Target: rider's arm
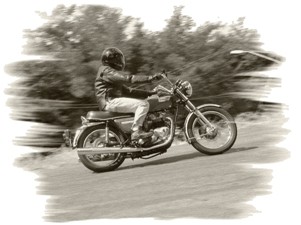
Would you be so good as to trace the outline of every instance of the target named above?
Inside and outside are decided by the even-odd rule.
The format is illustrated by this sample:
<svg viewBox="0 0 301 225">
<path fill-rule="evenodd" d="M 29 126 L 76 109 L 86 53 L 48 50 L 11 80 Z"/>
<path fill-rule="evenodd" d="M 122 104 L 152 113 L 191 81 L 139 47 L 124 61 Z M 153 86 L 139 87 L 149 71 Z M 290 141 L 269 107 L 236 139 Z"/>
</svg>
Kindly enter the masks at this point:
<svg viewBox="0 0 301 225">
<path fill-rule="evenodd" d="M 155 91 L 150 91 L 138 89 L 128 87 L 124 85 L 122 87 L 123 90 L 122 90 L 124 94 L 128 96 L 132 96 L 136 98 L 146 98 L 152 95 L 158 93 Z"/>
<path fill-rule="evenodd" d="M 143 76 L 129 75 L 123 74 L 123 73 L 112 69 L 108 67 L 107 67 L 105 71 L 104 70 L 105 74 L 107 80 L 113 83 L 121 83 L 119 84 L 130 83 L 132 84 L 137 83 L 144 83 L 151 82 L 151 77 L 149 76 Z"/>
</svg>

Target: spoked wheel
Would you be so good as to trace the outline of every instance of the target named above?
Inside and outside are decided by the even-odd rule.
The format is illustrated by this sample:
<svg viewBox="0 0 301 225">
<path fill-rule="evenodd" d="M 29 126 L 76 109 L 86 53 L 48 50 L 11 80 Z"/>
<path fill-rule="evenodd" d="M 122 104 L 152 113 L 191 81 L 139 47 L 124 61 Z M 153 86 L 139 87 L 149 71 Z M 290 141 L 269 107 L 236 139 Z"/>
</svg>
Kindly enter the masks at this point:
<svg viewBox="0 0 301 225">
<path fill-rule="evenodd" d="M 209 128 L 209 127 L 201 124 L 195 115 L 191 116 L 187 124 L 188 127 L 187 130 L 192 145 L 199 151 L 205 154 L 210 155 L 220 154 L 230 149 L 234 143 L 236 139 L 237 135 L 237 128 L 233 118 L 228 112 L 223 109 L 218 107 L 211 106 L 200 109 L 201 112 L 206 118 L 213 126 L 213 128 Z"/>
<path fill-rule="evenodd" d="M 119 153 L 113 153 L 111 154 L 91 154 L 79 155 L 81 162 L 89 169 L 95 172 L 105 172 L 113 170 L 119 167 L 123 162 L 125 158 L 125 154 Z M 78 148 L 101 148 L 105 147 L 106 140 L 105 130 L 105 126 L 101 125 L 97 125 L 99 126 L 90 127 L 86 129 L 80 138 L 78 142 Z M 110 146 L 119 147 L 124 140 L 122 135 L 114 129 L 110 127 L 109 132 L 109 138 Z"/>
</svg>

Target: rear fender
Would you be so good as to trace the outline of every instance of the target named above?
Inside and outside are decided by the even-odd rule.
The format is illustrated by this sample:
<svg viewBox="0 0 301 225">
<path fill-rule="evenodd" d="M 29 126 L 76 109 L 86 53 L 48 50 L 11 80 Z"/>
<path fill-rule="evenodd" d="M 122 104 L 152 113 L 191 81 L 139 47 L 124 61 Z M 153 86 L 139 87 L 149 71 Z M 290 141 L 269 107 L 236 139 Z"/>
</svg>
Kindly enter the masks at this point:
<svg viewBox="0 0 301 225">
<path fill-rule="evenodd" d="M 193 114 L 193 112 L 192 112 L 188 114 L 185 120 L 184 127 L 184 131 L 186 139 L 189 144 L 191 144 L 191 140 L 189 136 L 188 135 L 188 122 Z M 200 110 L 200 109 L 211 106 L 221 108 L 221 106 L 216 104 L 205 104 L 195 107 Z"/>
<path fill-rule="evenodd" d="M 75 135 L 73 141 L 72 147 L 75 148 L 77 147 L 78 141 L 80 137 L 87 128 L 95 126 L 102 124 L 105 124 L 105 122 L 96 122 L 92 123 L 86 123 L 84 124 L 76 130 Z"/>
</svg>

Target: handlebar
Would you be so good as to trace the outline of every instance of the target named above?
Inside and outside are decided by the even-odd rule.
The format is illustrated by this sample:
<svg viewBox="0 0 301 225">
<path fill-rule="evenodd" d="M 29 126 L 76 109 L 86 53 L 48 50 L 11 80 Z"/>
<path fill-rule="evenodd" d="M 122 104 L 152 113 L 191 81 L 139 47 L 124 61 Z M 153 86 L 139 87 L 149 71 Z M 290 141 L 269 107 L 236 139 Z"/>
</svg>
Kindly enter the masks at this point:
<svg viewBox="0 0 301 225">
<path fill-rule="evenodd" d="M 161 74 L 163 79 L 167 81 L 171 86 L 172 88 L 170 90 L 160 85 L 157 86 L 156 89 L 164 92 L 170 95 L 172 95 L 174 90 L 173 89 L 174 84 L 167 78 L 167 74 L 164 69 Z"/>
<path fill-rule="evenodd" d="M 164 80 L 166 80 L 172 87 L 173 85 L 173 83 L 167 78 L 167 74 L 164 69 L 161 74 Z"/>
</svg>

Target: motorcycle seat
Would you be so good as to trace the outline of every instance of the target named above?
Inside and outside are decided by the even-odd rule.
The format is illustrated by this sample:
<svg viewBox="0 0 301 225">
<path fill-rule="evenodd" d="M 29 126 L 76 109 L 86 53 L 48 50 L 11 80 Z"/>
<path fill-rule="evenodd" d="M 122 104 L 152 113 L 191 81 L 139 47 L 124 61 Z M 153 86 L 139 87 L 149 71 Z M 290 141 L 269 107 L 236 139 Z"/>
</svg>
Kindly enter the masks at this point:
<svg viewBox="0 0 301 225">
<path fill-rule="evenodd" d="M 87 114 L 86 119 L 91 120 L 98 120 L 96 121 L 108 120 L 124 118 L 133 117 L 134 115 L 134 113 L 121 113 L 105 111 L 89 111 Z"/>
</svg>

